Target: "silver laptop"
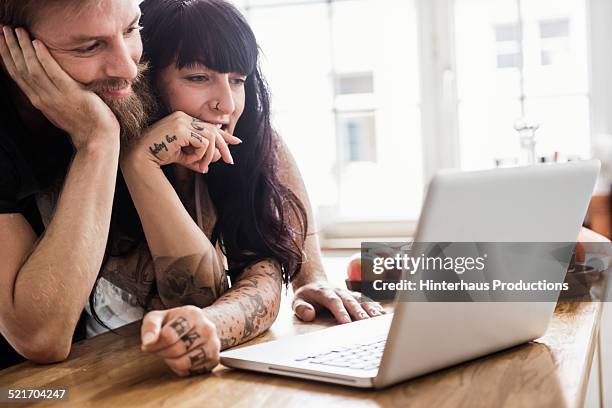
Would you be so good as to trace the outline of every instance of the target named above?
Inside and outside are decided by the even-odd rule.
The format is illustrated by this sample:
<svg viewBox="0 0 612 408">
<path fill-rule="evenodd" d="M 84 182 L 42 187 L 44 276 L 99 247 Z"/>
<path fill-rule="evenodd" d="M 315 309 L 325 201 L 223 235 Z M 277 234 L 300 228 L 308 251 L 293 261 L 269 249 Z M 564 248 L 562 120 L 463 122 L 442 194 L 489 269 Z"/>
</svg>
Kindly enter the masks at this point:
<svg viewBox="0 0 612 408">
<path fill-rule="evenodd" d="M 221 353 L 221 364 L 230 367 L 359 387 L 383 387 L 529 341 L 543 336 L 554 311 L 555 302 L 461 302 L 397 302 L 394 314 L 363 320 L 297 336 L 227 351 Z M 443 172 L 436 175 L 430 184 L 415 238 L 416 242 L 574 242 L 577 237 L 593 191 L 600 165 L 596 160 L 579 162 L 471 172 Z M 563 270 L 557 277 L 562 282 L 566 274 Z"/>
</svg>

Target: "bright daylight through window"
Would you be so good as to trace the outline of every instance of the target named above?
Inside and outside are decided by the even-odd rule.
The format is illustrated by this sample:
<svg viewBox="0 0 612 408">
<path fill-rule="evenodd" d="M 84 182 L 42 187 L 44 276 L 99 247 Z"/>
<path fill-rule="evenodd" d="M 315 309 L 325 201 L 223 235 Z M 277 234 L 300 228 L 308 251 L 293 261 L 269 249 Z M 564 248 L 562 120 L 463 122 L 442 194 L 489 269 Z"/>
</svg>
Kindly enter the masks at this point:
<svg viewBox="0 0 612 408">
<path fill-rule="evenodd" d="M 384 0 L 298 1 L 245 0 L 235 2 L 244 10 L 255 31 L 264 54 L 264 70 L 273 93 L 274 124 L 295 154 L 320 223 L 327 225 L 340 222 L 415 220 L 419 215 L 424 189 L 433 169 L 449 166 L 472 169 L 518 164 L 523 159 L 516 127 L 519 118 L 537 125 L 537 161 L 585 157 L 589 156 L 591 135 L 587 15 L 586 0 Z M 431 150 L 445 151 L 451 162 L 438 162 Z M 432 111 L 424 115 L 424 102 Z M 452 29 L 436 30 L 441 25 Z M 386 24 L 370 24 L 382 20 Z"/>
</svg>

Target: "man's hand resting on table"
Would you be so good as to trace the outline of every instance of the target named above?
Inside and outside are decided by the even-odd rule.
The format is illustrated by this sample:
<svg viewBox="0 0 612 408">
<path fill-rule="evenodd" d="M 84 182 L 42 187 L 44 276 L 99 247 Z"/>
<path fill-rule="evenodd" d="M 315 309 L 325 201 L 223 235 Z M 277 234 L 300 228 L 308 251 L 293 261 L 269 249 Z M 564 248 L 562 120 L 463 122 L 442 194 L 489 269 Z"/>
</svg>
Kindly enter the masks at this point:
<svg viewBox="0 0 612 408">
<path fill-rule="evenodd" d="M 354 320 L 361 320 L 386 314 L 386 312 L 379 303 L 368 300 L 359 293 L 350 292 L 345 289 L 334 287 L 324 280 L 321 280 L 306 284 L 295 291 L 294 299 L 292 308 L 297 317 L 304 321 L 308 322 L 314 320 L 318 311 L 325 309 L 331 312 L 338 323 L 348 323 Z"/>
<path fill-rule="evenodd" d="M 216 327 L 204 314 L 201 308 L 193 306 L 181 306 L 173 309 L 149 312 L 143 319 L 141 330 L 142 351 L 154 354 L 163 359 L 170 369 L 181 377 L 208 372 L 219 364 L 220 341 L 217 335 Z"/>
</svg>

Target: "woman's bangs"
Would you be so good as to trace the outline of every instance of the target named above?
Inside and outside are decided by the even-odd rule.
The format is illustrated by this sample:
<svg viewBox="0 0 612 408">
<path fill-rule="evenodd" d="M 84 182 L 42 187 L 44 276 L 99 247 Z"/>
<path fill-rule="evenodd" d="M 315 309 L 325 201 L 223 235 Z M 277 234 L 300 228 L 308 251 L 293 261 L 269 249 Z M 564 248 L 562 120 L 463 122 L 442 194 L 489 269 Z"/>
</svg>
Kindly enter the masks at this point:
<svg viewBox="0 0 612 408">
<path fill-rule="evenodd" d="M 181 32 L 179 36 L 178 49 L 176 56 L 176 65 L 179 69 L 196 64 L 201 64 L 212 70 L 223 73 L 234 72 L 249 76 L 257 68 L 257 56 L 258 50 L 254 35 L 246 23 L 239 15 L 228 15 L 227 10 L 223 13 L 209 5 L 204 11 L 186 7 L 182 11 L 182 16 L 183 23 L 178 25 Z"/>
</svg>

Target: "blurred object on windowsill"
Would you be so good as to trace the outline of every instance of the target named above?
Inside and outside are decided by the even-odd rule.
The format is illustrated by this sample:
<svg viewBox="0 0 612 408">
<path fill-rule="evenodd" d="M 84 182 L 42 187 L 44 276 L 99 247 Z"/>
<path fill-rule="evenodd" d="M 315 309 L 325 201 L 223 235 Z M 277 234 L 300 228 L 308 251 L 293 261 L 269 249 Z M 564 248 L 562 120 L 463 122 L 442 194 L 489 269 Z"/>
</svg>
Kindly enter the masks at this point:
<svg viewBox="0 0 612 408">
<path fill-rule="evenodd" d="M 521 165 L 534 165 L 537 163 L 536 158 L 536 132 L 540 127 L 540 123 L 530 118 L 529 120 L 524 117 L 522 117 L 515 122 L 514 127 L 519 136 L 521 151 L 521 156 L 519 160 Z M 523 113 L 524 111 L 524 91 L 521 84 L 521 102 Z M 520 67 L 521 71 L 522 71 L 522 67 Z"/>
<path fill-rule="evenodd" d="M 514 157 L 507 157 L 505 158 L 496 158 L 495 161 L 495 167 L 498 168 L 516 167 L 519 163 L 518 158 Z"/>
<path fill-rule="evenodd" d="M 582 264 L 572 263 L 566 274 L 565 282 L 569 284 L 569 291 L 561 291 L 560 299 L 570 299 L 578 297 L 588 296 L 593 300 L 603 300 L 607 284 L 604 273 L 602 271 L 590 266 Z"/>
</svg>

